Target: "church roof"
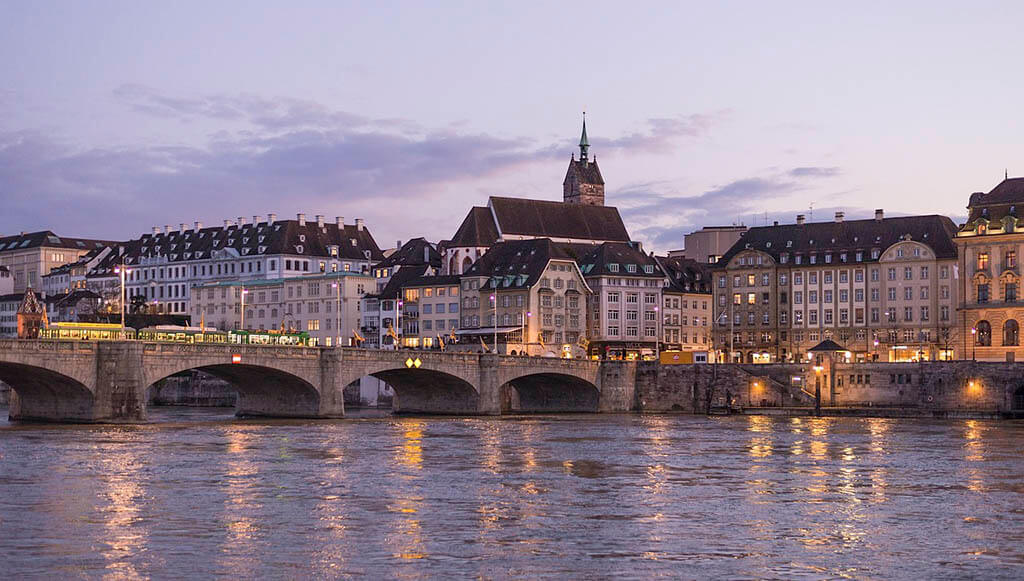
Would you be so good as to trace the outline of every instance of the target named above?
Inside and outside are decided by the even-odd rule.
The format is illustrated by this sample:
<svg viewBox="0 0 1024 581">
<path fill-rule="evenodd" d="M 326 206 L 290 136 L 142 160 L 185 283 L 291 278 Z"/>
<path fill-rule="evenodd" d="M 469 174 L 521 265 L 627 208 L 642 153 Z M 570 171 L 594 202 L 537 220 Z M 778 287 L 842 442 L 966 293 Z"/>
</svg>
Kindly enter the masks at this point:
<svg viewBox="0 0 1024 581">
<path fill-rule="evenodd" d="M 491 197 L 489 203 L 502 236 L 527 236 L 541 238 L 629 242 L 629 236 L 617 208 L 613 207 L 577 204 L 569 204 L 557 201 L 537 200 L 503 197 Z"/>
<path fill-rule="evenodd" d="M 581 160 L 571 159 L 565 179 L 568 181 L 570 175 L 575 174 L 579 183 L 588 184 L 604 185 L 604 181 L 596 160 L 596 158 L 587 162 Z"/>
<path fill-rule="evenodd" d="M 17 311 L 18 314 L 40 314 L 44 313 L 44 309 L 39 302 L 33 290 L 30 288 L 25 292 L 21 303 Z"/>
<path fill-rule="evenodd" d="M 485 207 L 472 207 L 452 239 L 446 243 L 446 247 L 489 247 L 497 241 L 498 235 L 493 216 L 489 208 Z"/>
<path fill-rule="evenodd" d="M 981 218 L 993 222 L 1001 220 L 1007 216 L 1019 217 L 1024 215 L 1024 178 L 1007 178 L 1000 183 L 988 193 L 975 193 L 970 196 L 968 209 L 969 215 L 963 229 L 969 230 L 973 228 L 977 219 Z"/>
</svg>

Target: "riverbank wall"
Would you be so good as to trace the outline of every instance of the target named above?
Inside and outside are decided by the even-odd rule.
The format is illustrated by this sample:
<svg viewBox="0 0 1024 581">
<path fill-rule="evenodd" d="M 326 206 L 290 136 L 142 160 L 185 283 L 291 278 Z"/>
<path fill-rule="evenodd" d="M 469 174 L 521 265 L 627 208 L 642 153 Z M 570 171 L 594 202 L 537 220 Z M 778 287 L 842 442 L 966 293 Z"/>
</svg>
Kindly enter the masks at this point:
<svg viewBox="0 0 1024 581">
<path fill-rule="evenodd" d="M 661 365 L 656 362 L 640 363 L 637 370 L 636 409 L 643 412 L 683 411 L 693 413 L 706 413 L 715 409 L 727 408 L 775 414 L 799 414 L 814 410 L 816 390 L 821 395 L 822 415 L 877 415 L 941 417 L 993 417 L 1024 416 L 1024 363 L 948 361 L 947 362 L 830 364 L 814 366 L 807 364 L 739 364 Z"/>
</svg>

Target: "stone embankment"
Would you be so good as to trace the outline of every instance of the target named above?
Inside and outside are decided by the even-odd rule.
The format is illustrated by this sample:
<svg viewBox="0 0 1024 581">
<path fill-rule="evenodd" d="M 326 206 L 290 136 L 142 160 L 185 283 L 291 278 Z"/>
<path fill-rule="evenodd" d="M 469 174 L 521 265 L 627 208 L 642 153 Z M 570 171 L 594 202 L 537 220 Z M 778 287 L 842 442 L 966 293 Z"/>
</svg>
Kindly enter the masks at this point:
<svg viewBox="0 0 1024 581">
<path fill-rule="evenodd" d="M 792 364 L 661 365 L 657 363 L 640 363 L 637 372 L 637 410 L 646 412 L 677 411 L 704 413 L 727 405 L 750 412 L 784 415 L 814 413 L 816 388 L 820 393 L 823 415 L 852 415 L 910 417 L 1024 417 L 1024 363 L 951 361 L 946 362 L 837 364 L 819 366 Z"/>
</svg>

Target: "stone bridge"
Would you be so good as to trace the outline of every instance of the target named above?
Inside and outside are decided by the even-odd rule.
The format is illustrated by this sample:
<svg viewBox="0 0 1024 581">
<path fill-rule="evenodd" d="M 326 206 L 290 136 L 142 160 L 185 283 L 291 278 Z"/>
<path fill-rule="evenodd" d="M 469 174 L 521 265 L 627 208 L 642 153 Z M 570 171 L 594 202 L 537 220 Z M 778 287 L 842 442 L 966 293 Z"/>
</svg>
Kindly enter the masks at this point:
<svg viewBox="0 0 1024 581">
<path fill-rule="evenodd" d="M 146 420 L 147 389 L 156 382 L 186 370 L 200 370 L 231 382 L 238 391 L 237 415 L 244 416 L 329 418 L 344 417 L 343 388 L 364 376 L 374 376 L 395 387 L 395 412 L 482 415 L 528 412 L 612 412 L 633 409 L 636 365 L 626 362 L 514 357 L 486 354 L 240 345 L 22 340 L 0 340 L 0 380 L 12 387 L 10 418 L 16 420 L 87 422 L 130 422 Z"/>
</svg>

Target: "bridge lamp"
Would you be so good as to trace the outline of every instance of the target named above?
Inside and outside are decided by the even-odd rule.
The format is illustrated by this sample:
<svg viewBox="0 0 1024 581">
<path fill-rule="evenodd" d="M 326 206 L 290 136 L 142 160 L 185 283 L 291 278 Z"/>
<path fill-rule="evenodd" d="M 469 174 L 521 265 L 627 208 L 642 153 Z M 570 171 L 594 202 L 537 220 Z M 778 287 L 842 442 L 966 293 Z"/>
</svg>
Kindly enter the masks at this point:
<svg viewBox="0 0 1024 581">
<path fill-rule="evenodd" d="M 245 329 L 244 321 L 245 323 L 245 297 L 249 291 L 242 286 L 240 294 L 241 298 L 241 314 L 240 331 Z"/>
<path fill-rule="evenodd" d="M 493 323 L 493 349 L 494 353 L 498 353 L 497 344 L 497 306 L 496 293 L 492 293 L 490 297 L 493 307 L 493 314 L 494 318 Z"/>
<path fill-rule="evenodd" d="M 977 331 L 976 327 L 971 327 L 972 341 L 972 360 L 976 358 L 976 348 L 977 344 L 976 337 Z"/>
<path fill-rule="evenodd" d="M 336 346 L 340 346 L 341 341 L 340 328 L 340 321 L 341 317 L 340 312 L 340 285 L 338 281 L 331 283 L 331 287 L 336 290 L 336 329 L 337 333 Z"/>
<path fill-rule="evenodd" d="M 114 268 L 114 272 L 119 275 L 121 288 L 120 297 L 121 327 L 122 339 L 124 339 L 125 328 L 126 296 L 126 291 L 125 287 L 126 275 L 131 271 L 123 264 Z"/>
</svg>

